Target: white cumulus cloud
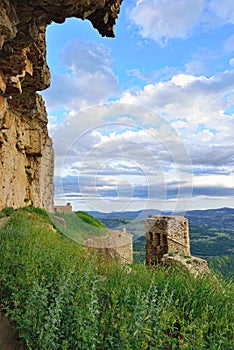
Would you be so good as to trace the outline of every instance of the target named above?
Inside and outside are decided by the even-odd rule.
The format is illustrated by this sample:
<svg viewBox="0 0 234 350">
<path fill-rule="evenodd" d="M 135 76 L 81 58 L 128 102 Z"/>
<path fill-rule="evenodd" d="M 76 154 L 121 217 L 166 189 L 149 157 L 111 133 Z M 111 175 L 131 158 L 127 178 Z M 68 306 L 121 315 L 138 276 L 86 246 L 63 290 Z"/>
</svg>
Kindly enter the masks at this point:
<svg viewBox="0 0 234 350">
<path fill-rule="evenodd" d="M 110 50 L 104 45 L 91 42 L 87 42 L 77 39 L 67 43 L 60 56 L 61 62 L 65 71 L 64 73 L 54 73 L 52 76 L 52 83 L 50 89 L 43 93 L 48 109 L 53 109 L 59 106 L 68 110 L 86 108 L 91 105 L 102 103 L 111 97 L 118 96 L 120 92 L 120 88 L 118 83 L 118 79 L 112 68 L 112 60 Z"/>
<path fill-rule="evenodd" d="M 145 38 L 151 38 L 157 41 L 162 45 L 166 43 L 169 38 L 186 38 L 192 30 L 203 10 L 204 4 L 204 0 L 179 0 L 175 1 L 167 0 L 139 0 L 130 13 L 130 18 L 140 29 L 140 34 Z"/>
<path fill-rule="evenodd" d="M 203 31 L 220 27 L 226 24 L 234 24 L 234 2 L 229 0 L 178 0 L 174 1 L 168 0 L 138 0 L 129 12 L 129 16 L 133 24 L 134 24 L 139 28 L 139 32 L 143 38 L 149 38 L 155 40 L 162 46 L 167 44 L 168 40 L 174 38 L 185 39 L 194 34 L 196 30 Z"/>
<path fill-rule="evenodd" d="M 178 133 L 187 146 L 189 153 L 194 164 L 207 164 L 207 166 L 226 166 L 233 169 L 234 161 L 233 153 L 234 145 L 233 141 L 234 137 L 234 115 L 224 112 L 234 106 L 234 70 L 232 69 L 214 75 L 210 77 L 200 76 L 196 77 L 191 75 L 179 74 L 166 82 L 161 82 L 154 84 L 147 85 L 143 89 L 133 93 L 128 91 L 123 94 L 121 102 L 142 105 L 154 110 L 168 120 Z"/>
</svg>

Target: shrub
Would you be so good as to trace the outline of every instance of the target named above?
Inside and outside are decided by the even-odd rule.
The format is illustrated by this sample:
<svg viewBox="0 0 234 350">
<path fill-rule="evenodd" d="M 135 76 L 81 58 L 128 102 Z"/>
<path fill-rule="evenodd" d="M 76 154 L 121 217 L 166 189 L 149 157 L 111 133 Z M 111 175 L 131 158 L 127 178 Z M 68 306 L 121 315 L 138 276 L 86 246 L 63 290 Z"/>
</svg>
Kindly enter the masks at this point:
<svg viewBox="0 0 234 350">
<path fill-rule="evenodd" d="M 169 250 L 168 255 L 172 257 L 175 256 L 175 252 L 174 251 L 170 251 Z"/>
<path fill-rule="evenodd" d="M 0 211 L 0 218 L 11 216 L 10 215 L 14 212 L 14 208 L 12 207 L 6 207 L 1 210 L 3 211 Z"/>
</svg>

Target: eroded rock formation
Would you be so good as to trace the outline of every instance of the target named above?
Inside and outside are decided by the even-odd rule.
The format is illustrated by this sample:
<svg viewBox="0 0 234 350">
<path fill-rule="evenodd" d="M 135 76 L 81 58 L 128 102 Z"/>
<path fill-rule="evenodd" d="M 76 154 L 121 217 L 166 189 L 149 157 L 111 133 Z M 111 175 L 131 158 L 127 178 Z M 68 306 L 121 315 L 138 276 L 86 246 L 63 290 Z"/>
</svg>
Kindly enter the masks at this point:
<svg viewBox="0 0 234 350">
<path fill-rule="evenodd" d="M 120 9 L 122 0 L 28 0 L 0 0 L 0 209 L 6 206 L 22 207 L 26 204 L 33 204 L 51 211 L 53 207 L 53 152 L 52 143 L 47 130 L 47 116 L 43 100 L 36 92 L 46 89 L 50 84 L 50 75 L 46 60 L 46 49 L 45 36 L 46 26 L 52 22 L 63 23 L 67 17 L 74 17 L 90 20 L 95 28 L 104 36 L 114 37 L 113 28 Z"/>
</svg>

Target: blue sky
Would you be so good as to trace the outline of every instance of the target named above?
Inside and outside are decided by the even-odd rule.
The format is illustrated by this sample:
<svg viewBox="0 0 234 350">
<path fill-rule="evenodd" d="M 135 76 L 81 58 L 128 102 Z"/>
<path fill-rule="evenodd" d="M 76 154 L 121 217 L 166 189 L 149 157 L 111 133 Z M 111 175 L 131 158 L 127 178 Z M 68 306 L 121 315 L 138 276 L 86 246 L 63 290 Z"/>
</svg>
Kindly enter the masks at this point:
<svg viewBox="0 0 234 350">
<path fill-rule="evenodd" d="M 55 203 L 61 204 L 71 200 L 75 209 L 105 211 L 156 208 L 162 210 L 180 210 L 234 206 L 234 6 L 231 0 L 150 0 L 130 1 L 124 0 L 115 30 L 116 38 L 102 38 L 89 22 L 71 18 L 61 25 L 51 24 L 47 30 L 48 63 L 51 70 L 51 87 L 43 93 L 48 112 L 50 133 L 54 139 L 56 187 Z"/>
</svg>

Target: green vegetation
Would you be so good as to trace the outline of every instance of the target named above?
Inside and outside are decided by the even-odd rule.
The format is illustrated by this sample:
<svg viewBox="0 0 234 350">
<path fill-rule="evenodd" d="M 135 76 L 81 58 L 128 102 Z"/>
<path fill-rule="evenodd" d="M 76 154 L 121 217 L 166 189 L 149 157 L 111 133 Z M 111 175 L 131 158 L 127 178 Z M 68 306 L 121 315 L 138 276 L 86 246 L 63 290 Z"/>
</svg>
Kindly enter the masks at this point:
<svg viewBox="0 0 234 350">
<path fill-rule="evenodd" d="M 234 259 L 233 255 L 234 249 L 234 234 L 233 225 L 230 229 L 230 215 L 226 221 L 225 217 L 220 220 L 216 220 L 216 227 L 209 225 L 215 225 L 213 218 L 212 217 L 210 221 L 206 218 L 207 225 L 202 222 L 199 225 L 191 223 L 190 226 L 191 251 L 193 255 L 206 259 L 211 267 L 217 274 L 221 273 L 227 280 L 234 280 Z M 223 222 L 227 223 L 223 225 L 227 228 L 222 227 Z M 234 225 L 234 216 L 232 219 Z"/>
<path fill-rule="evenodd" d="M 7 217 L 11 215 L 14 211 L 14 208 L 12 207 L 6 207 L 1 211 L 0 212 L 0 218 Z"/>
<path fill-rule="evenodd" d="M 33 177 L 31 171 L 30 171 L 27 169 L 25 169 L 25 172 L 27 176 L 30 183 L 33 181 Z"/>
<path fill-rule="evenodd" d="M 78 243 L 83 244 L 86 239 L 104 235 L 108 234 L 108 230 L 105 225 L 100 222 L 96 219 L 88 214 L 84 212 L 78 211 L 79 212 L 64 214 L 66 213 L 56 213 L 55 217 L 52 213 L 50 216 L 54 224 L 64 235 Z M 62 222 L 59 222 L 56 218 L 62 219 Z"/>
<path fill-rule="evenodd" d="M 216 257 L 209 258 L 209 264 L 214 271 L 215 271 L 218 276 L 223 277 L 228 281 L 230 281 L 234 282 L 234 268 L 233 270 L 234 264 L 234 254 L 230 255 L 223 255 L 220 257 L 214 256 Z"/>
<path fill-rule="evenodd" d="M 174 251 L 170 251 L 169 250 L 168 255 L 172 257 L 175 256 L 175 252 Z"/>
<path fill-rule="evenodd" d="M 3 137 L 6 143 L 7 141 L 8 143 L 8 137 L 6 133 L 4 132 L 2 132 Z"/>
<path fill-rule="evenodd" d="M 78 216 L 76 217 L 78 217 L 83 221 L 90 225 L 97 227 L 105 228 L 106 226 L 97 219 L 87 213 L 83 211 L 78 211 L 74 213 Z"/>
<path fill-rule="evenodd" d="M 108 262 L 88 252 L 80 245 L 73 242 L 54 229 L 45 211 L 31 207 L 13 212 L 6 226 L 0 229 L 0 253 L 1 257 L 0 270 L 0 307 L 10 320 L 24 348 L 38 350 L 65 350 L 94 349 L 143 350 L 150 349 L 175 350 L 180 349 L 193 350 L 197 349 L 222 350 L 233 350 L 234 290 L 233 284 L 222 281 L 210 276 L 201 276 L 196 280 L 191 274 L 172 268 L 165 269 L 159 266 L 148 270 L 144 265 L 132 265 L 130 270 L 114 261 Z"/>
</svg>

